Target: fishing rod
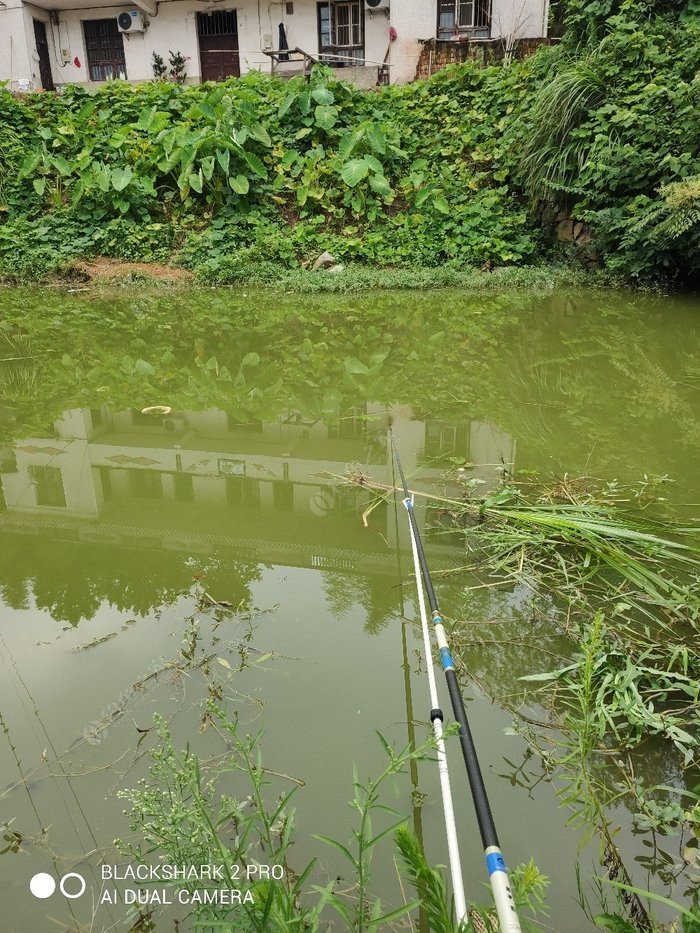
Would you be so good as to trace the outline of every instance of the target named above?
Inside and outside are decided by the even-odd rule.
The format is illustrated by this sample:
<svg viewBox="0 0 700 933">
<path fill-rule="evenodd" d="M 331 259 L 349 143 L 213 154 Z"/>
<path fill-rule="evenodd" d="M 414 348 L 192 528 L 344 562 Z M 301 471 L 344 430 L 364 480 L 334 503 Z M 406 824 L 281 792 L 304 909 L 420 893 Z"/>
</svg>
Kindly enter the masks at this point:
<svg viewBox="0 0 700 933">
<path fill-rule="evenodd" d="M 502 933 L 522 933 L 503 855 L 500 846 L 470 727 L 457 679 L 454 662 L 449 646 L 437 602 L 410 495 L 393 435 L 390 433 L 392 450 L 397 464 L 404 494 L 403 502 L 408 514 L 419 602 L 424 613 L 424 606 L 422 578 L 428 598 L 440 657 L 447 684 L 454 716 L 459 724 L 459 738 L 484 851 L 486 865 Z M 443 714 L 438 705 L 437 693 L 433 694 L 431 684 L 431 701 L 434 705 L 430 721 L 442 723 Z M 432 656 L 428 639 L 426 651 L 429 675 L 433 668 L 428 659 Z"/>
<path fill-rule="evenodd" d="M 430 718 L 435 738 L 439 773 L 441 786 L 448 852 L 456 914 L 459 921 L 466 923 L 469 917 L 464 889 L 453 802 L 443 730 L 443 718 L 440 708 L 433 664 L 427 663 L 431 709 Z M 413 528 L 411 534 L 415 576 L 418 584 L 418 599 L 426 660 L 432 656 L 428 621 L 423 591 L 420 581 L 420 569 Z"/>
</svg>

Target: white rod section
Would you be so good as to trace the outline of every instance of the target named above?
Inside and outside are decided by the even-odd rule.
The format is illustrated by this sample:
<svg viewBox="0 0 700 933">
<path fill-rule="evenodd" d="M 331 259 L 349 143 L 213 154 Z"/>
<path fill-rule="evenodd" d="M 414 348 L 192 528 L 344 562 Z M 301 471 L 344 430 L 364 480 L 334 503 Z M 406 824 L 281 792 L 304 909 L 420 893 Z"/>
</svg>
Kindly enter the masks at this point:
<svg viewBox="0 0 700 933">
<path fill-rule="evenodd" d="M 449 859 L 456 913 L 458 921 L 465 923 L 469 920 L 464 890 L 452 795 L 444 740 L 442 721 L 438 718 L 434 718 L 432 724 L 436 742 Z M 431 706 L 433 710 L 440 709 L 433 664 L 432 651 L 418 554 L 412 526 L 409 524 L 420 613 L 430 693 Z"/>
</svg>

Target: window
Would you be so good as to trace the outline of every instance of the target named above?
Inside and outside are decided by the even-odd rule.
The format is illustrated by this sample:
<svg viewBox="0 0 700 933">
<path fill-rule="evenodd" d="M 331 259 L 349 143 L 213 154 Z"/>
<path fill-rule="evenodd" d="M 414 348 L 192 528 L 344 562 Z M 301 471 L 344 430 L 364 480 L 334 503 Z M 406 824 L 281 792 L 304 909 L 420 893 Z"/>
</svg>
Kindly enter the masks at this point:
<svg viewBox="0 0 700 933">
<path fill-rule="evenodd" d="M 486 38 L 490 36 L 490 0 L 438 0 L 438 22 L 437 37 L 443 39 L 448 39 L 452 36 L 459 33 L 467 33 L 477 37 Z"/>
<path fill-rule="evenodd" d="M 30 466 L 30 479 L 35 488 L 36 504 L 40 506 L 57 507 L 66 508 L 66 501 L 64 487 L 60 468 L 47 466 Z"/>
<path fill-rule="evenodd" d="M 334 67 L 342 67 L 362 64 L 364 60 L 364 17 L 363 4 L 357 0 L 330 0 L 330 3 L 319 3 L 317 8 L 318 16 L 319 57 L 321 61 Z"/>
<path fill-rule="evenodd" d="M 113 79 L 126 79 L 126 72 L 123 39 L 122 35 L 118 30 L 116 18 L 83 21 L 86 52 L 90 81 L 103 81 Z"/>
</svg>

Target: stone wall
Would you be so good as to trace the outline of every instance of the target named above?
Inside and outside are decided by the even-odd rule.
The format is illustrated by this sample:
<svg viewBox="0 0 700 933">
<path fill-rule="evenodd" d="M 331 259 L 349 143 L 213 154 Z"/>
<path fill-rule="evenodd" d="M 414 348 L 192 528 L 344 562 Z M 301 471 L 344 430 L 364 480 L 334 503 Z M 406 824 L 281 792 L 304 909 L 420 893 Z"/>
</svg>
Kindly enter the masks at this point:
<svg viewBox="0 0 700 933">
<path fill-rule="evenodd" d="M 506 56 L 506 43 L 504 39 L 472 40 L 466 38 L 458 41 L 430 39 L 423 41 L 416 72 L 416 78 L 426 78 L 449 65 L 473 59 L 480 61 L 484 64 L 490 64 L 502 61 Z M 553 45 L 558 39 L 537 37 L 517 39 L 509 57 L 519 59 L 535 52 L 541 45 Z"/>
</svg>

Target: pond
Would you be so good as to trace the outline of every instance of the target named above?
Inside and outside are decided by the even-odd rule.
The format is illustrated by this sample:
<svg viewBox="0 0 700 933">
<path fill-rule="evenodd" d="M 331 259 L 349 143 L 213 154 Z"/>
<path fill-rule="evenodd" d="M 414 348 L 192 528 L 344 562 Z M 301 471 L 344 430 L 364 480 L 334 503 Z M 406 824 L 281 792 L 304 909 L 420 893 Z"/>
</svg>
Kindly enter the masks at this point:
<svg viewBox="0 0 700 933">
<path fill-rule="evenodd" d="M 231 290 L 67 292 L 5 289 L 0 294 L 0 727 L 1 902 L 11 931 L 128 929 L 139 919 L 136 907 L 100 902 L 103 864 L 126 865 L 113 840 L 133 838 L 120 792 L 148 774 L 149 751 L 159 744 L 153 713 L 167 719 L 177 749 L 189 744 L 204 760 L 221 754 L 221 740 L 205 716 L 206 698 L 221 699 L 248 732 L 261 729 L 265 765 L 283 782 L 297 784 L 295 860 L 319 856 L 318 882 L 349 874 L 338 853 L 313 837 L 318 833 L 346 842 L 350 834 L 353 764 L 364 778 L 379 774 L 387 759 L 375 731 L 398 747 L 427 738 L 430 708 L 405 513 L 397 503 L 340 480 L 358 469 L 382 483 L 395 481 L 388 434 L 391 428 L 412 489 L 431 492 L 447 488 L 446 472 L 461 466 L 483 489 L 495 489 L 505 476 L 584 474 L 623 482 L 664 475 L 672 480 L 669 506 L 689 522 L 697 517 L 700 487 L 698 470 L 700 361 L 697 300 L 603 292 L 376 294 L 308 298 Z M 600 873 L 596 845 L 559 802 L 556 786 L 512 729 L 511 705 L 538 716 L 537 700 L 517 678 L 554 668 L 566 650 L 561 634 L 534 620 L 526 588 L 485 586 L 483 573 L 442 573 L 466 565 L 463 538 L 441 524 L 440 509 L 416 507 L 446 618 L 466 636 L 464 694 L 504 851 L 511 866 L 532 859 L 550 880 L 548 928 L 575 933 L 592 927 L 577 903 L 576 861 L 586 877 Z M 423 761 L 389 787 L 385 802 L 409 816 L 433 864 L 446 864 L 444 828 L 435 764 Z M 687 886 L 682 870 L 671 887 L 647 835 L 635 828 L 623 797 L 611 815 L 626 867 L 636 882 L 680 899 Z M 458 748 L 448 741 L 467 896 L 486 901 L 480 844 Z M 657 743 L 637 762 L 650 784 L 694 785 L 672 748 Z M 58 878 L 75 871 L 87 881 L 82 897 L 33 898 L 28 881 L 39 871 Z M 402 902 L 392 846 L 388 843 L 375 858 L 373 889 L 394 906 Z M 193 929 L 187 907 L 176 904 L 152 912 L 157 929 Z"/>
</svg>

